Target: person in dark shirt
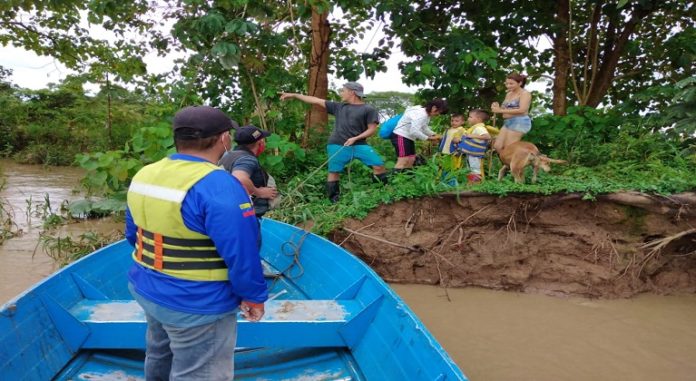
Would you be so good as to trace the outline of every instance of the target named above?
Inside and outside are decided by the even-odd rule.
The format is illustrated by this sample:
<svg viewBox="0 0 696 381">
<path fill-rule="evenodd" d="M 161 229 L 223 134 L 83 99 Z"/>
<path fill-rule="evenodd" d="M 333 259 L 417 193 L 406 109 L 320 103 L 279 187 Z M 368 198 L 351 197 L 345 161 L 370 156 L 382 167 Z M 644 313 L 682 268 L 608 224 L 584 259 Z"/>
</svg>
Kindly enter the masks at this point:
<svg viewBox="0 0 696 381">
<path fill-rule="evenodd" d="M 234 139 L 237 144 L 233 151 L 227 151 L 218 164 L 224 168 L 242 183 L 254 202 L 255 213 L 258 218 L 262 217 L 269 209 L 270 205 L 270 201 L 276 198 L 278 194 L 277 189 L 268 185 L 269 176 L 260 164 L 258 158 L 265 149 L 265 138 L 271 135 L 271 132 L 260 129 L 252 125 L 237 128 Z"/>
<path fill-rule="evenodd" d="M 338 202 L 340 194 L 339 180 L 341 171 L 354 159 L 359 160 L 366 165 L 372 167 L 375 179 L 385 184 L 388 182 L 383 160 L 365 140 L 376 132 L 379 121 L 377 110 L 363 102 L 364 94 L 363 86 L 356 82 L 349 82 L 343 85 L 340 94 L 342 102 L 334 102 L 311 96 L 294 93 L 282 93 L 280 100 L 297 99 L 306 103 L 326 108 L 327 112 L 335 116 L 335 127 L 328 140 L 327 151 L 329 157 L 327 182 L 326 186 L 329 199 L 333 202 Z"/>
</svg>

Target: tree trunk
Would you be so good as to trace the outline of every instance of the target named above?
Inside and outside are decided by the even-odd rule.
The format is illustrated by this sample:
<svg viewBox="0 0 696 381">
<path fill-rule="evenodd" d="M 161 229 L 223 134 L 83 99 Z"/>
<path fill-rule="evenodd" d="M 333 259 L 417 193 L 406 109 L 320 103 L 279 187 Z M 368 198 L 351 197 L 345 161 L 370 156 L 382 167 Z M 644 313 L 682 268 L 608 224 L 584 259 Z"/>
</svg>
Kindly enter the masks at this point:
<svg viewBox="0 0 696 381">
<path fill-rule="evenodd" d="M 569 24 L 569 0 L 558 0 L 557 5 L 556 19 L 557 29 L 553 41 L 555 53 L 554 62 L 554 68 L 555 74 L 553 88 L 553 97 L 552 104 L 554 115 L 566 115 L 567 111 L 567 88 L 569 65 L 569 48 L 567 39 Z"/>
<path fill-rule="evenodd" d="M 313 8 L 311 21 L 312 33 L 312 45 L 309 68 L 308 95 L 324 99 L 328 98 L 328 71 L 330 28 L 327 18 L 329 12 L 318 13 Z M 312 105 L 306 116 L 305 123 L 305 129 L 302 141 L 302 146 L 306 148 L 308 145 L 308 137 L 316 132 L 323 132 L 328 122 L 328 115 L 325 108 L 314 105 Z"/>
<path fill-rule="evenodd" d="M 111 89 L 109 77 L 108 73 L 106 73 L 107 96 L 107 125 L 109 141 L 110 145 L 113 145 L 112 122 L 112 108 Z"/>
<path fill-rule="evenodd" d="M 649 10 L 640 9 L 635 11 L 624 27 L 621 33 L 616 40 L 613 46 L 605 46 L 605 53 L 596 80 L 592 85 L 586 104 L 591 107 L 597 107 L 611 87 L 619 60 L 625 49 L 631 36 L 642 20 L 652 12 Z M 608 39 L 607 43 L 611 42 Z"/>
</svg>

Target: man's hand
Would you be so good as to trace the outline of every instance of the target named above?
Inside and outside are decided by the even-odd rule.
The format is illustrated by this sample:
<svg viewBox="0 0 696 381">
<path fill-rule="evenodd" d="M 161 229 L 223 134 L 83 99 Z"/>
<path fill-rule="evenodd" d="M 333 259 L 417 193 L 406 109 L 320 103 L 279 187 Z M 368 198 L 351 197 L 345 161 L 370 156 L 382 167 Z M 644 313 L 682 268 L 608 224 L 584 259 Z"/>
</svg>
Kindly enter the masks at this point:
<svg viewBox="0 0 696 381">
<path fill-rule="evenodd" d="M 283 101 L 287 100 L 292 99 L 294 98 L 296 94 L 294 93 L 281 93 L 280 100 Z"/>
<path fill-rule="evenodd" d="M 255 189 L 254 195 L 257 197 L 267 199 L 274 199 L 277 195 L 278 193 L 276 188 L 270 187 L 260 187 Z"/>
<path fill-rule="evenodd" d="M 242 312 L 242 316 L 246 319 L 250 321 L 255 322 L 259 321 L 263 316 L 265 312 L 264 303 L 257 303 L 246 301 L 241 301 L 240 308 Z"/>
<path fill-rule="evenodd" d="M 358 139 L 357 137 L 354 137 L 347 139 L 345 143 L 344 142 L 344 146 L 352 146 Z"/>
<path fill-rule="evenodd" d="M 435 141 L 439 141 L 441 138 L 441 136 L 437 134 L 433 134 L 435 135 L 430 135 L 428 138 L 428 140 Z"/>
</svg>

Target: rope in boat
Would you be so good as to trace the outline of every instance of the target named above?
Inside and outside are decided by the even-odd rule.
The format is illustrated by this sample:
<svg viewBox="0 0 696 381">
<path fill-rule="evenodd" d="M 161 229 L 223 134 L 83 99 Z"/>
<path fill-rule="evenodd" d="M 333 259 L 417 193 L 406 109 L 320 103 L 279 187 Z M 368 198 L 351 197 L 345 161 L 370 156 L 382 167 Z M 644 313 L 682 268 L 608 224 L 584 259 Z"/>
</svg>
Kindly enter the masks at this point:
<svg viewBox="0 0 696 381">
<path fill-rule="evenodd" d="M 274 276 L 274 279 L 269 291 L 274 289 L 281 277 L 291 280 L 299 278 L 304 274 L 304 269 L 300 261 L 301 250 L 304 242 L 307 237 L 311 232 L 307 230 L 297 230 L 291 235 L 289 240 L 280 245 L 280 250 L 281 254 L 292 257 L 291 264 Z M 291 271 L 296 265 L 299 270 L 296 274 L 292 274 Z M 298 233 L 303 233 L 296 242 L 295 239 Z M 290 248 L 290 251 L 286 250 Z"/>
<path fill-rule="evenodd" d="M 292 280 L 301 277 L 305 272 L 300 260 L 301 250 L 305 240 L 311 233 L 311 228 L 307 230 L 298 230 L 291 235 L 290 239 L 281 244 L 280 249 L 281 254 L 292 257 L 292 262 L 275 276 L 272 284 L 269 290 L 273 290 L 281 277 Z M 341 146 L 338 150 L 302 180 L 294 190 L 298 190 L 321 169 L 332 159 L 349 146 Z M 349 162 L 353 160 L 355 156 L 355 150 L 353 146 L 350 146 L 351 150 L 351 158 Z M 349 166 L 348 171 L 348 182 L 351 183 L 351 171 Z M 295 266 L 299 269 L 296 274 L 292 274 L 291 271 Z M 299 232 L 301 235 L 296 242 L 295 238 Z M 291 194 L 285 199 L 292 199 Z M 281 206 L 284 200 L 281 200 Z"/>
</svg>

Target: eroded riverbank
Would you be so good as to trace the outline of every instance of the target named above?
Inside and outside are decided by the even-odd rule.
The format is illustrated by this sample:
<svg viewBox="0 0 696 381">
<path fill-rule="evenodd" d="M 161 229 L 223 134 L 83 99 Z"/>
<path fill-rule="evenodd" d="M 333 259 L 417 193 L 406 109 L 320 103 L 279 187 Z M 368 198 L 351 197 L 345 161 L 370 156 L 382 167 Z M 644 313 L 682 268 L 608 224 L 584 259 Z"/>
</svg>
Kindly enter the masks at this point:
<svg viewBox="0 0 696 381">
<path fill-rule="evenodd" d="M 466 288 L 448 290 L 449 302 L 442 288 L 425 285 L 409 285 L 393 284 L 394 288 L 422 320 L 455 361 L 472 380 L 584 380 L 588 379 L 607 380 L 691 380 L 696 371 L 696 299 L 692 293 L 675 296 L 641 295 L 628 299 L 594 300 L 583 298 L 563 298 L 534 294 Z M 62 200 L 79 197 L 72 192 L 83 173 L 75 168 L 53 168 L 19 165 L 0 160 L 9 184 L 0 197 L 8 198 L 14 207 L 18 223 L 25 217 L 26 198 L 42 201 L 47 192 L 56 207 Z M 36 220 L 32 226 L 22 227 L 26 230 L 23 236 L 6 241 L 0 248 L 0 303 L 5 302 L 51 273 L 54 267 L 51 259 L 39 250 L 31 257 L 37 245 L 40 221 Z M 64 227 L 75 235 L 96 229 L 102 232 L 123 228 L 120 222 L 88 222 L 73 224 Z M 427 217 L 415 223 L 413 235 L 431 223 Z M 396 255 L 400 250 L 389 247 L 384 255 Z M 363 221 L 351 226 L 356 229 L 373 222 Z M 395 240 L 396 229 L 387 239 Z M 388 221 L 395 217 L 383 217 Z"/>
<path fill-rule="evenodd" d="M 642 206 L 644 201 L 634 194 L 615 194 L 613 198 L 588 201 L 566 195 L 543 196 L 533 195 L 519 195 L 502 198 L 488 195 L 414 199 L 378 207 L 363 220 L 346 221 L 344 230 L 336 232 L 333 239 L 368 263 L 387 281 L 399 283 L 416 283 L 457 287 L 473 286 L 514 291 L 607 298 L 628 297 L 645 292 L 663 294 L 696 292 L 696 217 L 690 205 L 673 202 L 674 207 L 658 205 L 661 198 L 656 197 L 643 208 L 621 203 L 627 201 Z M 688 199 L 693 194 L 686 194 L 681 198 Z"/>
</svg>

